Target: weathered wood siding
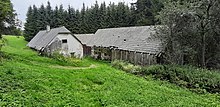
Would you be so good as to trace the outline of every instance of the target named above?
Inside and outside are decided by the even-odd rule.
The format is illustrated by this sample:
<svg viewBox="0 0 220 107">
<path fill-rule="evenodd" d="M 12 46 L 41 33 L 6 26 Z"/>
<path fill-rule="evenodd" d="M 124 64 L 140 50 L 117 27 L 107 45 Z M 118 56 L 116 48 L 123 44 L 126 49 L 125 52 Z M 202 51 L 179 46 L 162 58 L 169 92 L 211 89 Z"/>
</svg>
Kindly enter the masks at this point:
<svg viewBox="0 0 220 107">
<path fill-rule="evenodd" d="M 98 47 L 93 47 L 92 52 L 92 57 L 97 58 L 95 59 L 110 60 L 112 61 L 117 60 L 127 61 L 129 62 L 136 65 L 149 65 L 156 64 L 157 62 L 157 57 L 153 54 L 138 52 L 122 50 L 117 49 L 113 49 Z"/>
<path fill-rule="evenodd" d="M 88 46 L 84 45 L 83 46 L 83 56 L 85 57 L 86 56 L 90 56 L 91 54 L 91 52 L 92 48 Z"/>
<path fill-rule="evenodd" d="M 157 59 L 156 55 L 152 54 L 139 52 L 129 51 L 114 49 L 112 51 L 112 56 L 111 60 L 113 61 L 114 60 L 120 60 L 127 61 L 133 64 L 140 65 L 148 65 L 155 64 L 157 63 Z"/>
<path fill-rule="evenodd" d="M 45 49 L 43 52 L 43 54 L 47 55 L 48 56 L 49 56 L 55 52 L 59 52 L 62 48 L 62 44 L 60 40 L 58 39 L 56 39 L 46 48 Z"/>
<path fill-rule="evenodd" d="M 106 60 L 111 60 L 112 56 L 111 50 L 109 48 L 97 47 L 93 47 L 91 53 L 92 51 L 92 55 L 91 56 L 97 59 Z"/>
</svg>

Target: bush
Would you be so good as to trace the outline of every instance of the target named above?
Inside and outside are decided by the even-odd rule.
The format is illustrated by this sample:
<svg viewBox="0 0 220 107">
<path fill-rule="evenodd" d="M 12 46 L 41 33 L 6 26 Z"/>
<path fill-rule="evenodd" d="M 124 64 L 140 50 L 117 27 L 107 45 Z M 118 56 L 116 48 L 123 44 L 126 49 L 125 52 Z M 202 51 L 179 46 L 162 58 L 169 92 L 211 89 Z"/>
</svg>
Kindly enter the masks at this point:
<svg viewBox="0 0 220 107">
<path fill-rule="evenodd" d="M 138 75 L 145 76 L 149 76 L 149 75 L 156 79 L 168 81 L 168 82 L 173 83 L 179 86 L 188 88 L 193 91 L 200 93 L 210 92 L 211 93 L 220 93 L 220 72 L 207 70 L 205 69 L 201 69 L 190 66 L 186 66 L 170 65 L 154 65 L 146 67 L 142 67 L 133 65 L 127 62 L 119 61 L 120 60 L 116 60 L 112 62 L 112 66 L 118 69 L 131 73 Z"/>
<path fill-rule="evenodd" d="M 7 40 L 3 38 L 0 38 L 0 52 L 2 48 L 5 44 L 6 44 Z"/>
<path fill-rule="evenodd" d="M 0 52 L 0 65 L 2 65 L 4 60 L 11 59 L 11 56 L 1 51 Z"/>
<path fill-rule="evenodd" d="M 152 66 L 143 68 L 140 74 L 145 75 L 152 75 L 153 77 L 154 78 L 162 80 L 166 80 L 179 86 L 190 88 L 192 90 L 200 93 L 207 92 L 205 91 L 212 93 L 219 93 L 220 91 L 220 73 L 215 71 L 211 71 L 203 69 L 193 68 L 195 67 L 186 66 L 182 67 L 173 65 L 156 65 Z"/>
<path fill-rule="evenodd" d="M 58 53 L 53 53 L 53 55 L 51 55 L 51 59 L 52 57 L 55 61 L 56 59 L 57 64 L 65 66 L 82 66 L 80 65 L 79 65 L 81 61 L 82 60 L 70 57 L 66 57 Z"/>
<path fill-rule="evenodd" d="M 135 73 L 141 70 L 141 67 L 140 66 L 136 66 L 127 62 L 122 61 L 118 60 L 116 60 L 111 63 L 113 67 L 114 67 L 121 70 L 131 73 Z"/>
</svg>

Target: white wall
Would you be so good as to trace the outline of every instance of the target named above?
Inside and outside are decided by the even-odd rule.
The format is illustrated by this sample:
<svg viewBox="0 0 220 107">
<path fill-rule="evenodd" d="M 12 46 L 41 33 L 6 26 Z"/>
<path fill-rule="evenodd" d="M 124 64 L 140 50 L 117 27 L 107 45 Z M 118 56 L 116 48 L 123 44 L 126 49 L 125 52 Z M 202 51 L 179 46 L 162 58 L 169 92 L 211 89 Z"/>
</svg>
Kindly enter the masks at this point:
<svg viewBox="0 0 220 107">
<path fill-rule="evenodd" d="M 53 40 L 58 39 L 62 41 L 62 39 L 67 39 L 67 44 L 64 44 L 68 46 L 68 52 L 67 53 L 63 52 L 66 54 L 69 54 L 74 52 L 75 54 L 73 55 L 79 58 L 82 58 L 83 56 L 83 47 L 81 43 L 75 38 L 70 34 L 58 34 L 56 38 L 53 38 L 55 39 Z"/>
</svg>

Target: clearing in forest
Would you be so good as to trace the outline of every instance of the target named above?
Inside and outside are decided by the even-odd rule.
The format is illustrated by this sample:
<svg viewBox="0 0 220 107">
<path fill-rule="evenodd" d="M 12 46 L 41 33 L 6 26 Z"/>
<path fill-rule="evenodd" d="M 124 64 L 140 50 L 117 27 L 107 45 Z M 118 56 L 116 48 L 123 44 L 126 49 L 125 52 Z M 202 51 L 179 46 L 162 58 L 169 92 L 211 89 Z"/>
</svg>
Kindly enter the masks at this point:
<svg viewBox="0 0 220 107">
<path fill-rule="evenodd" d="M 150 79 L 151 78 L 146 79 L 135 76 L 113 68 L 107 63 L 90 59 L 85 59 L 81 60 L 77 59 L 64 60 L 66 61 L 45 57 L 39 56 L 36 52 L 30 49 L 25 46 L 27 42 L 25 42 L 23 37 L 18 38 L 13 36 L 4 36 L 7 40 L 7 45 L 2 49 L 6 54 L 3 61 L 0 66 L 0 106 L 83 106 L 88 107 L 92 106 L 96 107 L 101 106 L 114 106 L 125 107 L 144 106 L 142 107 L 151 106 L 164 106 L 162 107 L 171 106 L 216 106 L 220 105 L 220 100 L 219 96 L 211 94 L 197 94 L 190 91 L 165 82 L 157 81 Z"/>
</svg>

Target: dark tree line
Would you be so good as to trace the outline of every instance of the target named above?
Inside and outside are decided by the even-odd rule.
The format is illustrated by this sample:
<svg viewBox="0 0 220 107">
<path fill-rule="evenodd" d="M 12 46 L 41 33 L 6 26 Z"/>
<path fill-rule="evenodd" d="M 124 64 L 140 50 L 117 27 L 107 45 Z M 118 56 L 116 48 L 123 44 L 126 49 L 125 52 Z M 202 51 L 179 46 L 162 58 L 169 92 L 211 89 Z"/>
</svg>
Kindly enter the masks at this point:
<svg viewBox="0 0 220 107">
<path fill-rule="evenodd" d="M 139 0 L 135 3 L 134 3 L 130 6 L 126 5 L 125 3 L 121 2 L 117 4 L 113 3 L 107 4 L 104 2 L 99 5 L 97 1 L 94 5 L 90 7 L 86 7 L 84 3 L 83 6 L 81 10 L 77 10 L 73 8 L 70 6 L 65 10 L 63 6 L 64 5 L 57 6 L 53 9 L 50 4 L 50 2 L 48 2 L 46 6 L 42 5 L 39 8 L 34 5 L 29 7 L 27 14 L 27 19 L 26 19 L 24 35 L 26 40 L 30 41 L 36 33 L 40 30 L 44 30 L 46 27 L 46 25 L 50 25 L 52 29 L 60 26 L 64 26 L 69 29 L 72 33 L 78 34 L 85 33 L 95 33 L 98 29 L 105 28 L 123 27 L 132 26 L 153 25 L 157 23 L 158 21 L 155 17 L 159 11 L 160 11 L 163 6 L 162 2 L 159 2 L 162 0 Z"/>
</svg>

